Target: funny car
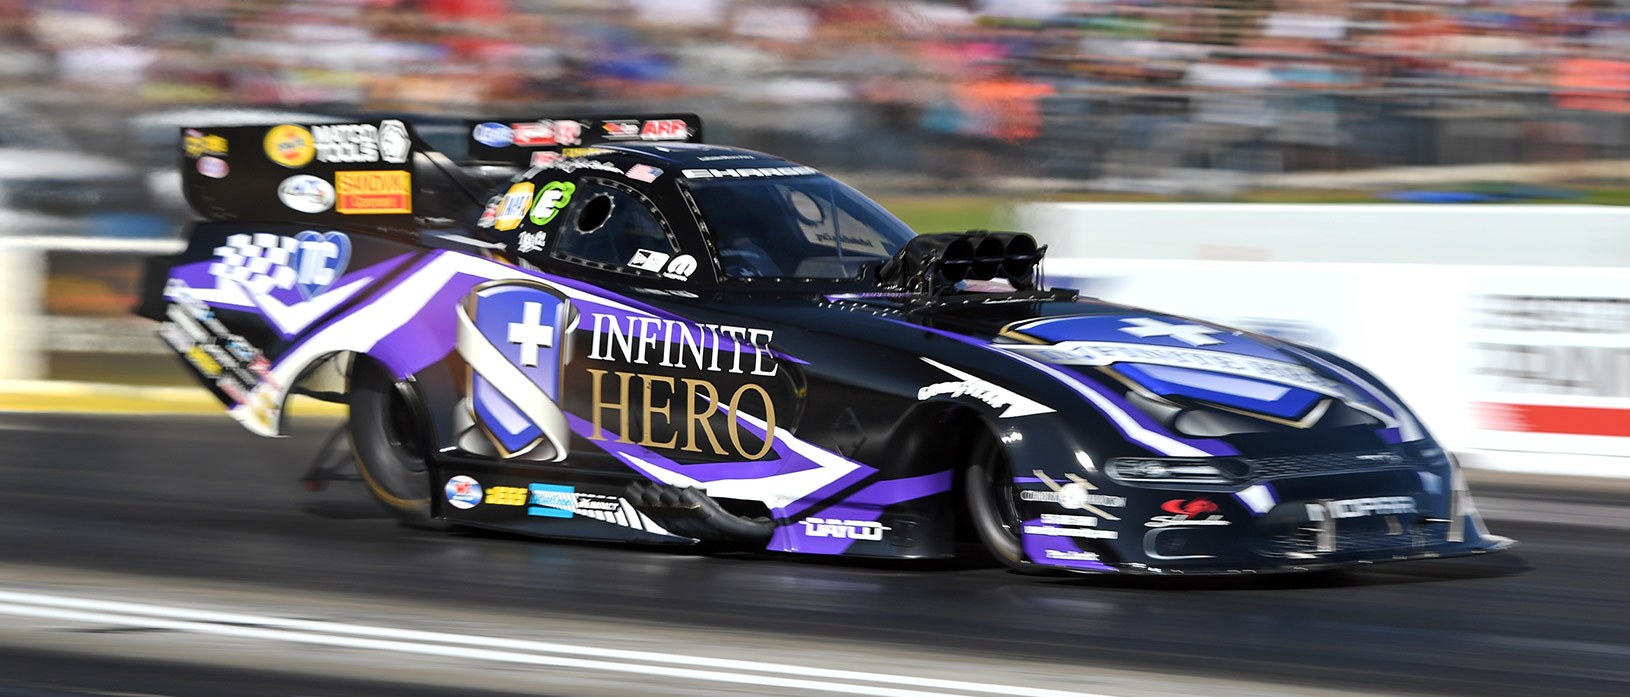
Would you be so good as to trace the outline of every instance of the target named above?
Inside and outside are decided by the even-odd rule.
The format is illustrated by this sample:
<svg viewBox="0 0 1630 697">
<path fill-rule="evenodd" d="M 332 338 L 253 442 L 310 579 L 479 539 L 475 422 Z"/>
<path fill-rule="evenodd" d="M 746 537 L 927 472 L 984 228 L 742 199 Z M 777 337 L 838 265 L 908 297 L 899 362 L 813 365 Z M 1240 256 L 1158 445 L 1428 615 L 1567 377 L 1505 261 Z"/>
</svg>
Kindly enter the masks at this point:
<svg viewBox="0 0 1630 697">
<path fill-rule="evenodd" d="M 473 526 L 538 536 L 766 552 L 927 559 L 979 548 L 1019 572 L 1214 574 L 1295 570 L 1500 551 L 1514 543 L 1485 531 L 1457 465 L 1392 390 L 1357 365 L 1317 348 L 1046 286 L 1039 245 L 1026 233 L 975 231 L 919 235 L 864 195 L 814 169 L 762 153 L 707 143 L 695 114 L 473 120 L 457 160 L 430 147 L 403 119 L 182 130 L 185 197 L 203 219 L 189 227 L 184 252 L 149 259 L 140 314 L 159 322 L 158 335 L 243 427 L 266 437 L 283 433 L 285 401 L 294 393 L 345 403 L 356 472 L 381 505 L 410 525 Z"/>
</svg>

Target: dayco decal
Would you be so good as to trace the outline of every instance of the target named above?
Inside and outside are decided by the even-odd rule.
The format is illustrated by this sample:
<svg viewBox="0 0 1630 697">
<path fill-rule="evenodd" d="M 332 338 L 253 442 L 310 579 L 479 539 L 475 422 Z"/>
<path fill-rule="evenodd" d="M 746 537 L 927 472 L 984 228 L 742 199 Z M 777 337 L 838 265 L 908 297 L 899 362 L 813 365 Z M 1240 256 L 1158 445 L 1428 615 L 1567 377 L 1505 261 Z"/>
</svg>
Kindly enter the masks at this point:
<svg viewBox="0 0 1630 697">
<path fill-rule="evenodd" d="M 729 455 L 708 420 L 724 408 L 729 418 L 726 433 L 735 454 L 751 461 L 763 458 L 772 451 L 776 427 L 775 406 L 767 390 L 758 384 L 744 383 L 725 399 L 712 381 L 699 378 L 684 378 L 590 368 L 592 440 L 606 440 L 602 419 L 608 411 L 618 413 L 617 443 L 630 443 L 631 397 L 635 379 L 639 382 L 643 398 L 641 446 L 701 452 L 699 431 L 715 455 Z M 588 359 L 600 361 L 616 361 L 637 365 L 651 365 L 653 361 L 660 367 L 772 377 L 780 368 L 768 347 L 774 333 L 770 330 L 724 325 L 698 324 L 651 317 L 625 317 L 596 313 L 592 317 L 593 342 Z M 745 449 L 741 435 L 742 407 L 755 401 L 762 411 L 765 430 L 761 446 L 755 453 Z M 667 441 L 654 440 L 653 427 L 658 416 L 675 430 Z M 684 414 L 673 414 L 676 399 L 684 403 Z M 608 390 L 607 378 L 617 381 L 615 387 Z"/>
<path fill-rule="evenodd" d="M 801 521 L 806 536 L 859 540 L 881 540 L 884 532 L 893 529 L 878 522 L 869 521 L 816 518 L 811 517 Z"/>
<path fill-rule="evenodd" d="M 1391 496 L 1328 501 L 1324 503 L 1310 503 L 1305 505 L 1310 521 L 1320 521 L 1326 519 L 1326 511 L 1330 519 L 1344 519 L 1364 517 L 1375 515 L 1397 515 L 1417 513 L 1416 502 L 1411 496 Z"/>
<path fill-rule="evenodd" d="M 1172 515 L 1155 516 L 1145 523 L 1146 527 L 1194 526 L 1224 526 L 1232 524 L 1220 515 L 1211 515 L 1205 518 L 1198 517 L 1219 510 L 1218 505 L 1203 496 L 1188 500 L 1177 499 L 1165 501 L 1160 507 Z"/>
</svg>

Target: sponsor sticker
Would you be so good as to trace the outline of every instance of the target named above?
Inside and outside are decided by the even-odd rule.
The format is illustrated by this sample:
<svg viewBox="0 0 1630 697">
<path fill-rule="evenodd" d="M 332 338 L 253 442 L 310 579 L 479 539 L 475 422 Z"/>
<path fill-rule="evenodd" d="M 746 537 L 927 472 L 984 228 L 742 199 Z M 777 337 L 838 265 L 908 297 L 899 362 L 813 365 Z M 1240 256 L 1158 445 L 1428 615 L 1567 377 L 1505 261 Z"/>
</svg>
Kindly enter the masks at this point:
<svg viewBox="0 0 1630 697">
<path fill-rule="evenodd" d="M 1416 500 L 1410 496 L 1387 496 L 1328 501 L 1323 504 L 1313 503 L 1305 504 L 1310 521 L 1325 521 L 1327 512 L 1330 519 L 1345 519 L 1365 517 L 1377 515 L 1397 515 L 1412 514 L 1417 512 Z"/>
<path fill-rule="evenodd" d="M 532 207 L 529 219 L 534 225 L 543 225 L 549 223 L 562 210 L 569 204 L 575 191 L 575 184 L 571 182 L 558 181 L 546 183 L 543 187 Z"/>
<path fill-rule="evenodd" d="M 528 485 L 529 499 L 528 515 L 542 517 L 571 518 L 577 504 L 577 495 L 573 486 L 532 483 Z"/>
<path fill-rule="evenodd" d="M 228 155 L 228 140 L 223 136 L 208 134 L 193 129 L 189 129 L 184 133 L 183 144 L 184 151 L 188 157 L 196 158 L 205 155 Z"/>
<path fill-rule="evenodd" d="M 507 147 L 515 143 L 515 132 L 510 126 L 495 122 L 483 122 L 473 127 L 472 136 L 475 141 L 490 147 Z"/>
<path fill-rule="evenodd" d="M 1177 526 L 1226 526 L 1232 523 L 1214 512 L 1219 510 L 1217 504 L 1204 497 L 1197 497 L 1189 500 L 1179 499 L 1168 500 L 1161 505 L 1162 510 L 1167 511 L 1170 515 L 1156 515 L 1144 524 L 1148 527 L 1155 528 Z"/>
<path fill-rule="evenodd" d="M 538 252 L 544 249 L 546 241 L 546 233 L 542 232 L 521 232 L 518 237 L 516 251 L 523 254 L 528 253 Z"/>
<path fill-rule="evenodd" d="M 380 161 L 380 144 L 379 129 L 371 124 L 334 124 L 312 126 L 311 131 L 314 139 L 317 160 L 326 163 L 371 163 Z"/>
<path fill-rule="evenodd" d="M 444 493 L 449 504 L 456 508 L 463 509 L 469 509 L 481 504 L 483 497 L 482 485 L 475 479 L 466 475 L 456 475 L 448 480 L 444 488 Z"/>
<path fill-rule="evenodd" d="M 693 274 L 697 267 L 697 263 L 694 257 L 688 254 L 680 254 L 670 260 L 662 272 L 664 277 L 682 281 L 686 281 Z"/>
<path fill-rule="evenodd" d="M 412 143 L 406 125 L 398 120 L 386 120 L 381 122 L 378 132 L 378 143 L 381 159 L 390 164 L 405 164 L 411 154 Z"/>
<path fill-rule="evenodd" d="M 198 159 L 196 165 L 197 171 L 204 176 L 218 179 L 226 177 L 229 172 L 229 166 L 227 162 L 220 158 L 212 156 L 203 156 Z"/>
<path fill-rule="evenodd" d="M 654 272 L 660 272 L 670 257 L 667 253 L 658 251 L 641 249 L 635 252 L 627 265 L 634 268 Z"/>
<path fill-rule="evenodd" d="M 487 489 L 484 502 L 490 505 L 517 506 L 515 507 L 527 505 L 529 494 L 528 490 L 520 487 L 502 486 L 494 486 Z"/>
<path fill-rule="evenodd" d="M 529 166 L 536 168 L 547 167 L 558 160 L 562 159 L 562 154 L 558 152 L 544 150 L 546 151 L 537 151 L 532 153 L 529 160 Z"/>
<path fill-rule="evenodd" d="M 581 135 L 582 123 L 570 120 L 540 120 L 535 122 L 517 123 L 511 124 L 513 143 L 518 146 L 529 147 L 577 145 L 581 143 Z"/>
<path fill-rule="evenodd" d="M 1027 525 L 1022 528 L 1024 534 L 1091 539 L 1118 539 L 1117 531 L 1092 528 L 1057 527 L 1045 525 Z"/>
<path fill-rule="evenodd" d="M 684 121 L 678 119 L 646 120 L 639 133 L 640 139 L 650 141 L 683 140 L 688 137 L 688 130 Z"/>
<path fill-rule="evenodd" d="M 811 517 L 801 521 L 806 536 L 859 540 L 881 540 L 884 532 L 893 529 L 878 522 L 870 521 Z"/>
<path fill-rule="evenodd" d="M 335 173 L 335 184 L 337 192 L 336 210 L 343 214 L 379 214 L 412 213 L 411 198 L 411 179 L 408 171 L 396 170 L 382 171 L 340 171 Z"/>
<path fill-rule="evenodd" d="M 610 120 L 602 123 L 601 127 L 604 139 L 613 140 L 627 140 L 638 139 L 640 135 L 640 120 Z"/>
<path fill-rule="evenodd" d="M 516 229 L 525 217 L 535 191 L 535 185 L 530 182 L 520 182 L 512 185 L 503 197 L 498 207 L 494 221 L 494 226 L 497 230 L 506 231 Z"/>
<path fill-rule="evenodd" d="M 267 156 L 274 162 L 288 168 L 300 168 L 309 164 L 315 155 L 316 149 L 311 132 L 302 126 L 283 124 L 269 129 L 263 141 L 263 148 Z"/>
<path fill-rule="evenodd" d="M 309 214 L 317 214 L 331 209 L 336 201 L 336 189 L 327 181 L 319 177 L 307 174 L 299 174 L 287 178 L 278 186 L 277 193 L 280 201 L 290 209 Z"/>
</svg>

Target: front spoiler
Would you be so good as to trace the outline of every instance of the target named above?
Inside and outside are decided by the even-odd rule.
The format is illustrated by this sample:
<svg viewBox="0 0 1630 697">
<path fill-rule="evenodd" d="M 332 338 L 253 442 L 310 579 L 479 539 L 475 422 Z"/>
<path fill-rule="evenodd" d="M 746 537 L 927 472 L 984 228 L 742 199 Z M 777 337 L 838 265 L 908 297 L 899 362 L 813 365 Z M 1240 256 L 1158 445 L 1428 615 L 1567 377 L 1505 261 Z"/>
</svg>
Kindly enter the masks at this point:
<svg viewBox="0 0 1630 697">
<path fill-rule="evenodd" d="M 1113 572 L 1120 574 L 1146 576 L 1176 576 L 1193 577 L 1283 574 L 1345 569 L 1388 563 L 1485 555 L 1510 550 L 1518 544 L 1515 540 L 1497 535 L 1484 535 L 1478 540 L 1403 551 L 1334 553 L 1324 557 L 1309 559 L 1257 559 L 1258 564 L 1244 564 L 1209 566 L 1161 566 L 1131 562 L 1114 568 Z M 1072 568 L 1048 565 L 1041 568 L 1077 574 L 1100 575 L 1109 571 L 1084 568 Z"/>
</svg>

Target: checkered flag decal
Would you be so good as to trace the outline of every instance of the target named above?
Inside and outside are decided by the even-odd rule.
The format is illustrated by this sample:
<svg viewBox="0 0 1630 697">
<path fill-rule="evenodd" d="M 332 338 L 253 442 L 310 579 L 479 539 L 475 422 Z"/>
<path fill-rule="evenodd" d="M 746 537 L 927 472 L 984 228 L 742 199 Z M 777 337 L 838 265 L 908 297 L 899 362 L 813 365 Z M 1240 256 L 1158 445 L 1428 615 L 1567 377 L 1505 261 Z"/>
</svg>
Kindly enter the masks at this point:
<svg viewBox="0 0 1630 697">
<path fill-rule="evenodd" d="M 254 295 L 264 295 L 275 289 L 291 289 L 294 285 L 298 274 L 292 264 L 299 243 L 298 239 L 267 233 L 235 234 L 228 236 L 226 243 L 213 251 L 221 260 L 210 264 L 208 271 L 211 275 L 240 282 Z"/>
</svg>

